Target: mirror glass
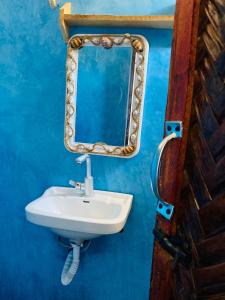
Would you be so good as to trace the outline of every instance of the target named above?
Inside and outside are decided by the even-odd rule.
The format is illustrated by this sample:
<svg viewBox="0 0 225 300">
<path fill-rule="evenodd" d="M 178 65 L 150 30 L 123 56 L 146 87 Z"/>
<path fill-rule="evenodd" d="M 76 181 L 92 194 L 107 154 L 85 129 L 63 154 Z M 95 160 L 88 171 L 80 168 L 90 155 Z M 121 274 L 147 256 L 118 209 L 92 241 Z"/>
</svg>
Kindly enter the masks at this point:
<svg viewBox="0 0 225 300">
<path fill-rule="evenodd" d="M 65 127 L 65 146 L 69 151 L 79 153 L 84 153 L 122 157 L 131 157 L 138 153 L 140 145 L 140 139 L 144 98 L 148 53 L 148 44 L 144 36 L 127 34 L 123 35 L 86 35 L 82 34 L 73 36 L 68 43 L 68 48 L 66 70 L 66 104 Z"/>
<path fill-rule="evenodd" d="M 88 143 L 94 143 L 103 142 L 110 145 L 117 146 L 124 146 L 126 143 L 126 139 L 128 104 L 132 54 L 132 47 L 116 47 L 109 50 L 103 47 L 90 47 L 85 47 L 79 52 L 78 65 L 77 93 L 76 106 L 76 134 L 75 138 L 77 142 Z"/>
</svg>

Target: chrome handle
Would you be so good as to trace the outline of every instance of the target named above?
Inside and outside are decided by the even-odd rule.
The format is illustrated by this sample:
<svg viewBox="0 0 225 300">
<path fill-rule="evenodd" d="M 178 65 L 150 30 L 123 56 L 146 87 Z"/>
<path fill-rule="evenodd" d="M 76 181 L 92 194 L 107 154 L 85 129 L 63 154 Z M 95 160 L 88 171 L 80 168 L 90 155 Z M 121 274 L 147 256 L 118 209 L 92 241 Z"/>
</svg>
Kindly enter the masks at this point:
<svg viewBox="0 0 225 300">
<path fill-rule="evenodd" d="M 169 141 L 170 141 L 173 139 L 177 138 L 177 137 L 176 133 L 171 133 L 171 134 L 164 138 L 162 142 L 159 145 L 154 155 L 151 168 L 151 181 L 152 189 L 156 197 L 160 200 L 161 200 L 161 198 L 159 192 L 158 184 L 159 182 L 159 176 L 161 160 L 162 155 L 165 148 Z"/>
<path fill-rule="evenodd" d="M 69 180 L 69 185 L 74 186 L 72 187 L 76 187 L 77 183 L 77 182 L 73 180 Z"/>
<path fill-rule="evenodd" d="M 159 191 L 159 175 L 160 171 L 161 159 L 164 150 L 167 145 L 171 140 L 182 137 L 182 122 L 178 121 L 167 121 L 166 124 L 166 135 L 167 135 L 159 145 L 154 155 L 154 156 L 151 167 L 151 183 L 152 189 L 154 193 L 158 200 L 157 211 L 159 213 L 165 218 L 168 220 L 172 219 L 171 218 L 173 213 L 174 207 L 173 205 L 165 202 L 161 199 Z"/>
<path fill-rule="evenodd" d="M 77 182 L 73 180 L 69 180 L 69 184 L 75 188 L 76 190 L 80 190 L 84 189 L 84 184 L 79 182 Z"/>
</svg>

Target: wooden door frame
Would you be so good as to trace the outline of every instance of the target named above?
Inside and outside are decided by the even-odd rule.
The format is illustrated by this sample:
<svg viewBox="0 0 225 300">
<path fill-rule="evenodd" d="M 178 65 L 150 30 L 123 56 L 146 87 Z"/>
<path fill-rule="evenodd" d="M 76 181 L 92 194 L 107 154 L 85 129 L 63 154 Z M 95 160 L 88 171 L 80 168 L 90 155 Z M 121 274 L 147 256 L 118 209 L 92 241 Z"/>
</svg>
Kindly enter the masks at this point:
<svg viewBox="0 0 225 300">
<path fill-rule="evenodd" d="M 156 221 L 157 226 L 166 234 L 170 235 L 176 233 L 176 220 L 178 216 L 180 195 L 183 176 L 183 172 L 186 149 L 189 124 L 190 120 L 193 90 L 196 51 L 199 15 L 201 0 L 177 0 L 175 17 L 172 49 L 168 98 L 167 104 L 165 121 L 183 121 L 183 135 L 182 139 L 176 139 L 168 145 L 162 159 L 162 169 L 159 187 L 161 196 L 163 200 L 175 206 L 175 213 L 172 220 L 168 221 L 158 214 Z M 161 248 L 157 241 L 155 241 L 154 246 L 150 298 L 152 300 L 163 300 L 172 299 L 172 285 L 171 281 L 172 277 L 172 267 L 171 263 L 173 259 L 166 251 Z"/>
</svg>

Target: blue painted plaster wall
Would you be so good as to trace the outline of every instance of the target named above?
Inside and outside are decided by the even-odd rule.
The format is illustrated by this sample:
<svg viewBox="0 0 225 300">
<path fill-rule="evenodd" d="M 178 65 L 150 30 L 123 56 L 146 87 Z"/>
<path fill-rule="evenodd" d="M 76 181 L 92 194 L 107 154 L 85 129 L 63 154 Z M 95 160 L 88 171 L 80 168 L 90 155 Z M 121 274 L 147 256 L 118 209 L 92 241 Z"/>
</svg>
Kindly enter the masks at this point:
<svg viewBox="0 0 225 300">
<path fill-rule="evenodd" d="M 166 104 L 171 37 L 171 30 L 150 30 L 124 29 L 120 32 L 132 32 L 144 34 L 151 44 L 149 60 L 149 68 L 144 115 L 141 151 L 135 158 L 127 160 L 113 158 L 93 157 L 93 171 L 96 188 L 134 194 L 133 207 L 124 232 L 113 236 L 104 237 L 94 240 L 88 251 L 83 254 L 79 272 L 74 282 L 68 288 L 60 285 L 60 274 L 67 253 L 57 242 L 56 237 L 46 229 L 34 225 L 25 221 L 24 208 L 27 203 L 37 197 L 47 188 L 52 185 L 67 185 L 69 179 L 82 180 L 85 174 L 83 167 L 76 166 L 73 161 L 76 156 L 66 151 L 63 144 L 65 79 L 65 66 L 66 47 L 62 40 L 58 25 L 58 12 L 50 10 L 46 1 L 20 0 L 0 0 L 0 68 L 1 72 L 0 83 L 0 229 L 0 300 L 7 300 L 116 300 L 147 300 L 148 296 L 153 238 L 151 232 L 154 225 L 156 202 L 151 192 L 149 176 L 150 164 L 155 147 L 162 137 L 164 114 Z M 113 32 L 113 29 L 92 30 L 87 27 L 86 32 Z M 77 28 L 77 32 L 83 31 Z"/>
<path fill-rule="evenodd" d="M 78 0 L 76 1 L 71 1 L 73 4 L 72 8 L 73 8 L 74 13 L 93 14 L 104 14 L 127 15 L 173 15 L 174 13 L 175 4 L 176 0 L 165 0 L 161 1 L 157 0 L 139 0 L 141 1 L 133 0 Z M 67 1 L 65 0 L 61 0 L 61 3 Z"/>
</svg>

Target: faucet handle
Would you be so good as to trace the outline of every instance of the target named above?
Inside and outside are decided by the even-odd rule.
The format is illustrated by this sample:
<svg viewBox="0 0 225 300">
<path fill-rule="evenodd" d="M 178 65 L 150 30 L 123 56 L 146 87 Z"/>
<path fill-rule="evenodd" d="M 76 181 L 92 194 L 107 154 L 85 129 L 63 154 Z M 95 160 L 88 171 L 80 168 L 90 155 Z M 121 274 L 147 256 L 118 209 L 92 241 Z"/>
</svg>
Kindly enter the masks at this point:
<svg viewBox="0 0 225 300">
<path fill-rule="evenodd" d="M 77 182 L 73 180 L 69 180 L 69 184 L 74 187 L 76 187 Z"/>
<path fill-rule="evenodd" d="M 84 184 L 79 182 L 77 182 L 73 180 L 69 180 L 69 184 L 75 188 L 75 189 L 80 190 L 84 189 Z"/>
</svg>

